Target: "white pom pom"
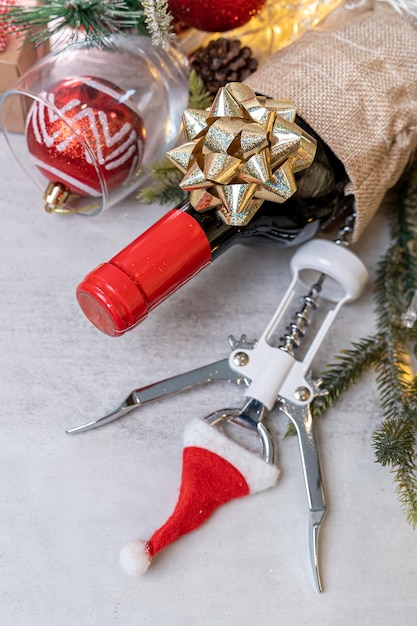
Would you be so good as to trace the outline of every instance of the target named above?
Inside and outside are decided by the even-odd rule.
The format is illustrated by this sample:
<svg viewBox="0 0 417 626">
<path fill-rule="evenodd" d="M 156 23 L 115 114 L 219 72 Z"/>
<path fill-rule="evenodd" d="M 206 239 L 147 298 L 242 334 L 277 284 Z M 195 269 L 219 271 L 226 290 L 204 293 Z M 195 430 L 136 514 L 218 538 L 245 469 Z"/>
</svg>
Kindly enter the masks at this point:
<svg viewBox="0 0 417 626">
<path fill-rule="evenodd" d="M 128 543 L 123 546 L 120 552 L 119 561 L 122 568 L 129 576 L 140 576 L 146 572 L 150 564 L 151 559 L 147 547 L 146 542 L 141 540 L 137 540 Z"/>
</svg>

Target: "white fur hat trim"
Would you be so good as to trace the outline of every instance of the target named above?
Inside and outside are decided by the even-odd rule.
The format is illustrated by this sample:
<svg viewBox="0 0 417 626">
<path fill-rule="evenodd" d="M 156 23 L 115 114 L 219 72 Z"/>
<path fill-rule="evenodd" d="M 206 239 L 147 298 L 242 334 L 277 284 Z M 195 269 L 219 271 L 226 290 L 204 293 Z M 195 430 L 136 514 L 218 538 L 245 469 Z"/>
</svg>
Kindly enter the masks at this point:
<svg viewBox="0 0 417 626">
<path fill-rule="evenodd" d="M 276 484 L 279 474 L 279 470 L 274 464 L 268 463 L 258 455 L 246 449 L 227 437 L 219 430 L 200 419 L 196 418 L 186 426 L 184 434 L 184 443 L 185 447 L 194 446 L 204 448 L 224 458 L 239 470 L 244 477 L 249 487 L 251 493 L 257 492 L 270 488 Z"/>
</svg>

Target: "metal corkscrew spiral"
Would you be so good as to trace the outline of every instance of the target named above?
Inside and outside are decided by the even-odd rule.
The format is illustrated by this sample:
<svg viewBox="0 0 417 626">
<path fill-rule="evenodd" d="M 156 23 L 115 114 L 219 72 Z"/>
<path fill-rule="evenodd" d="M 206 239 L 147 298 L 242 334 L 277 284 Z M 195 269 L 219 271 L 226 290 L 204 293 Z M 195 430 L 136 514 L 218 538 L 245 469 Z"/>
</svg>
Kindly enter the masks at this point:
<svg viewBox="0 0 417 626">
<path fill-rule="evenodd" d="M 300 339 L 304 338 L 306 327 L 310 324 L 312 312 L 318 308 L 318 300 L 321 290 L 326 275 L 322 273 L 317 282 L 313 285 L 308 293 L 303 298 L 303 305 L 301 309 L 294 314 L 295 321 L 291 322 L 286 328 L 286 334 L 280 339 L 284 342 L 278 347 L 292 356 L 294 356 L 294 349 L 300 346 Z"/>
<path fill-rule="evenodd" d="M 309 292 L 303 298 L 303 305 L 301 309 L 294 314 L 295 321 L 291 322 L 286 328 L 286 334 L 281 339 L 282 343 L 279 348 L 294 357 L 294 350 L 300 346 L 300 341 L 305 335 L 305 329 L 310 323 L 311 319 L 311 315 L 318 307 L 318 301 L 326 275 L 322 272 L 315 284 L 311 287 Z M 348 214 L 342 227 L 338 230 L 335 244 L 349 247 L 353 233 L 353 229 L 356 216 L 354 211 Z"/>
</svg>

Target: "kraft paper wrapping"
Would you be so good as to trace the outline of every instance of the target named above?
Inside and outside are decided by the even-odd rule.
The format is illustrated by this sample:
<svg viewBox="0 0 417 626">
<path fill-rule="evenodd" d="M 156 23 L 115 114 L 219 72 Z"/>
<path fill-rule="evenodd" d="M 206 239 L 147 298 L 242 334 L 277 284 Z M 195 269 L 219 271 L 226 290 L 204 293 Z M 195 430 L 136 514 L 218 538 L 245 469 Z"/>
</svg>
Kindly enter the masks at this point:
<svg viewBox="0 0 417 626">
<path fill-rule="evenodd" d="M 301 39 L 274 54 L 245 82 L 256 91 L 271 97 L 293 100 L 299 114 L 316 132 L 343 163 L 350 180 L 346 193 L 354 193 L 356 216 L 353 239 L 357 240 L 378 208 L 387 190 L 396 184 L 412 158 L 417 146 L 417 20 L 400 14 L 385 2 L 377 2 L 372 10 L 349 10 L 341 6 L 325 19 L 318 28 L 307 32 Z"/>
</svg>

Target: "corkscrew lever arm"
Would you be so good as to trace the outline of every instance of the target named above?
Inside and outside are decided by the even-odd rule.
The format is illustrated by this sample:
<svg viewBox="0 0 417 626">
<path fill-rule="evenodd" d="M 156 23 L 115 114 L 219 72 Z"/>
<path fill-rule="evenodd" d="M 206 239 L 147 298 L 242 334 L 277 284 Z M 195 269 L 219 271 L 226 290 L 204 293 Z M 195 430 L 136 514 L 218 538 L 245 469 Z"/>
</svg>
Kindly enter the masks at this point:
<svg viewBox="0 0 417 626">
<path fill-rule="evenodd" d="M 312 421 L 310 406 L 297 406 L 280 399 L 279 408 L 292 422 L 296 428 L 298 437 L 310 515 L 311 526 L 309 538 L 309 548 L 311 564 L 317 590 L 321 592 L 323 588 L 320 576 L 319 565 L 319 531 L 326 511 L 326 507 L 319 461 Z"/>
<path fill-rule="evenodd" d="M 246 378 L 230 369 L 228 362 L 228 358 L 223 359 L 195 369 L 151 384 L 132 391 L 124 401 L 118 406 L 103 416 L 92 420 L 80 426 L 71 428 L 66 431 L 69 434 L 74 434 L 93 429 L 109 423 L 123 416 L 146 403 L 178 392 L 183 391 L 198 385 L 215 381 L 221 381 L 246 385 L 250 383 Z"/>
</svg>

